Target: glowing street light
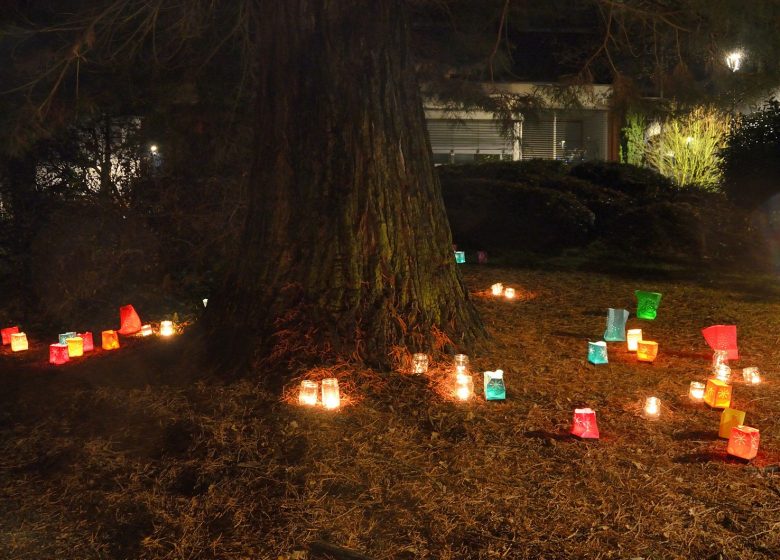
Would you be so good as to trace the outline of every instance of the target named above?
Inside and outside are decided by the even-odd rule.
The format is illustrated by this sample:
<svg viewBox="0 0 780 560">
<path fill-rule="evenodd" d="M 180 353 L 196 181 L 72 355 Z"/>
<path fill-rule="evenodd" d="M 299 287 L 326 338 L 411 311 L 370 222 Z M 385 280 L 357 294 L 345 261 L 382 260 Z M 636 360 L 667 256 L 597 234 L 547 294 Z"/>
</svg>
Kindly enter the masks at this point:
<svg viewBox="0 0 780 560">
<path fill-rule="evenodd" d="M 734 50 L 726 55 L 725 60 L 727 67 L 733 72 L 737 72 L 741 68 L 742 62 L 744 58 L 744 53 L 740 50 Z"/>
</svg>

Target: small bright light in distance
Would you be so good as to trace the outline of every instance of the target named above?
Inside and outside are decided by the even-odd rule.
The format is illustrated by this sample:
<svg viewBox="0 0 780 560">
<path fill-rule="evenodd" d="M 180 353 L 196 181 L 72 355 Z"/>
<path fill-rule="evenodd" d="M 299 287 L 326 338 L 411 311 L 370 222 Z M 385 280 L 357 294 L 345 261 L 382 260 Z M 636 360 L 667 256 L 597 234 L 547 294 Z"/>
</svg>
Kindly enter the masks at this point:
<svg viewBox="0 0 780 560">
<path fill-rule="evenodd" d="M 744 53 L 740 50 L 736 50 L 727 54 L 725 58 L 725 62 L 728 68 L 733 72 L 739 71 L 744 57 Z"/>
<path fill-rule="evenodd" d="M 158 151 L 158 147 L 156 144 L 152 144 L 149 149 L 150 149 L 150 152 L 155 153 L 159 152 Z"/>
</svg>

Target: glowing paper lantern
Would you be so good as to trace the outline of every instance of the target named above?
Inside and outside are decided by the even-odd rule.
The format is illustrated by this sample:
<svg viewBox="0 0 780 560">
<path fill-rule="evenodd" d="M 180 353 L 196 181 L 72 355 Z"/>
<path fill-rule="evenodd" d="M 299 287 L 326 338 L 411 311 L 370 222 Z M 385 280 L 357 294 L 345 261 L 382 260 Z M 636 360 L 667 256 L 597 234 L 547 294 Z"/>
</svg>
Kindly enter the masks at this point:
<svg viewBox="0 0 780 560">
<path fill-rule="evenodd" d="M 0 335 L 2 338 L 2 345 L 6 345 L 11 344 L 11 335 L 15 333 L 19 333 L 19 326 L 14 326 L 0 329 Z"/>
<path fill-rule="evenodd" d="M 746 412 L 730 408 L 726 408 L 722 411 L 719 430 L 719 437 L 729 439 L 733 427 L 744 424 Z"/>
<path fill-rule="evenodd" d="M 646 418 L 653 419 L 657 419 L 660 415 L 660 400 L 656 397 L 647 397 L 644 408 L 644 414 Z"/>
<path fill-rule="evenodd" d="M 708 379 L 705 390 L 704 401 L 710 406 L 714 408 L 727 408 L 730 406 L 732 393 L 732 387 L 726 382 L 716 379 Z"/>
<path fill-rule="evenodd" d="M 728 352 L 725 350 L 715 350 L 713 354 L 712 365 L 712 369 L 713 373 L 717 372 L 721 365 L 728 365 Z"/>
<path fill-rule="evenodd" d="M 635 293 L 637 300 L 637 317 L 641 319 L 654 320 L 657 315 L 657 311 L 662 295 L 661 293 L 637 290 Z"/>
<path fill-rule="evenodd" d="M 725 382 L 729 382 L 731 375 L 731 368 L 726 364 L 720 364 L 714 373 L 717 379 Z"/>
<path fill-rule="evenodd" d="M 204 308 L 207 307 L 208 302 L 208 298 L 203 298 L 202 300 Z"/>
<path fill-rule="evenodd" d="M 479 264 L 486 264 L 488 261 L 488 256 L 487 252 L 483 251 L 478 251 L 477 254 L 477 260 Z"/>
<path fill-rule="evenodd" d="M 749 460 L 753 459 L 757 454 L 760 442 L 760 433 L 758 429 L 742 425 L 732 427 L 727 447 L 727 453 L 734 456 Z"/>
<path fill-rule="evenodd" d="M 58 336 L 59 340 L 57 341 L 61 344 L 66 344 L 66 342 L 67 338 L 71 338 L 77 336 L 77 333 L 72 331 L 73 332 L 60 333 Z"/>
<path fill-rule="evenodd" d="M 151 325 L 150 324 L 146 324 L 142 326 L 139 334 L 144 337 L 153 335 L 153 330 Z"/>
<path fill-rule="evenodd" d="M 704 399 L 705 389 L 705 384 L 697 381 L 692 381 L 690 385 L 689 391 L 689 395 L 692 400 L 697 401 L 701 401 Z"/>
<path fill-rule="evenodd" d="M 496 283 L 491 286 L 491 289 L 492 295 L 497 296 L 501 296 L 503 293 L 504 288 L 502 283 Z"/>
<path fill-rule="evenodd" d="M 412 360 L 412 372 L 415 374 L 423 374 L 427 372 L 428 368 L 428 358 L 427 354 L 423 353 L 414 353 Z"/>
<path fill-rule="evenodd" d="M 455 258 L 455 262 L 458 264 L 462 264 L 466 262 L 465 252 L 461 251 L 456 251 L 454 252 Z"/>
<path fill-rule="evenodd" d="M 133 306 L 131 305 L 126 305 L 121 307 L 120 308 L 120 329 L 118 330 L 119 334 L 126 335 L 131 335 L 141 331 L 141 321 Z"/>
<path fill-rule="evenodd" d="M 604 364 L 608 363 L 607 344 L 603 341 L 599 341 L 595 342 L 588 342 L 588 361 L 593 364 Z"/>
<path fill-rule="evenodd" d="M 506 391 L 503 377 L 504 371 L 499 369 L 495 371 L 485 371 L 483 374 L 483 384 L 485 399 L 488 400 L 504 400 L 506 397 Z"/>
<path fill-rule="evenodd" d="M 504 296 L 508 299 L 514 299 L 515 297 L 515 289 L 511 288 L 505 288 L 504 292 Z"/>
<path fill-rule="evenodd" d="M 94 345 L 92 332 L 85 332 L 83 333 L 79 333 L 77 336 L 81 337 L 83 341 L 83 352 L 90 352 L 94 350 Z"/>
<path fill-rule="evenodd" d="M 28 350 L 28 343 L 27 338 L 25 333 L 21 332 L 19 333 L 11 333 L 11 348 L 13 352 L 25 351 Z"/>
<path fill-rule="evenodd" d="M 61 343 L 50 344 L 50 350 L 49 363 L 56 365 L 60 365 L 65 363 L 69 361 L 68 347 L 67 344 Z"/>
<path fill-rule="evenodd" d="M 635 352 L 637 351 L 638 342 L 642 340 L 642 329 L 629 329 L 626 336 L 627 344 L 628 351 Z"/>
<path fill-rule="evenodd" d="M 656 359 L 658 351 L 658 343 L 653 341 L 647 341 L 643 340 L 638 342 L 637 347 L 637 357 L 638 361 L 652 362 Z"/>
<path fill-rule="evenodd" d="M 318 390 L 318 384 L 316 381 L 302 380 L 299 395 L 299 404 L 309 406 L 313 406 L 317 404 Z"/>
<path fill-rule="evenodd" d="M 340 398 L 338 382 L 337 378 L 328 378 L 322 380 L 322 402 L 324 407 L 328 409 L 337 409 L 340 405 Z"/>
<path fill-rule="evenodd" d="M 590 408 L 583 408 L 581 409 L 575 409 L 573 419 L 571 430 L 571 434 L 581 438 L 586 438 L 599 439 L 599 432 L 596 419 L 596 413 Z"/>
<path fill-rule="evenodd" d="M 113 330 L 107 330 L 102 332 L 102 348 L 105 350 L 111 350 L 118 349 L 120 346 L 117 332 Z"/>
<path fill-rule="evenodd" d="M 761 381 L 760 372 L 759 368 L 755 367 L 748 367 L 742 369 L 743 378 L 744 382 L 748 384 L 759 384 Z"/>
<path fill-rule="evenodd" d="M 714 325 L 701 330 L 708 345 L 714 350 L 726 350 L 729 360 L 738 360 L 739 356 L 737 342 L 737 327 L 734 325 Z"/>
<path fill-rule="evenodd" d="M 66 343 L 68 348 L 68 354 L 70 358 L 75 357 L 79 357 L 83 356 L 83 339 L 78 336 L 74 337 L 70 337 L 66 339 Z"/>
<path fill-rule="evenodd" d="M 455 392 L 455 396 L 462 401 L 469 400 L 473 394 L 473 380 L 471 375 L 463 374 L 458 374 Z"/>
<path fill-rule="evenodd" d="M 173 322 L 169 320 L 161 321 L 160 326 L 159 334 L 164 337 L 173 336 L 174 332 Z"/>
<path fill-rule="evenodd" d="M 464 354 L 455 354 L 454 358 L 456 373 L 461 374 L 465 374 L 468 369 L 468 356 Z"/>
<path fill-rule="evenodd" d="M 604 340 L 612 342 L 617 341 L 626 341 L 626 322 L 629 315 L 628 311 L 624 309 L 618 309 L 608 308 L 607 321 L 607 326 L 604 335 Z"/>
</svg>

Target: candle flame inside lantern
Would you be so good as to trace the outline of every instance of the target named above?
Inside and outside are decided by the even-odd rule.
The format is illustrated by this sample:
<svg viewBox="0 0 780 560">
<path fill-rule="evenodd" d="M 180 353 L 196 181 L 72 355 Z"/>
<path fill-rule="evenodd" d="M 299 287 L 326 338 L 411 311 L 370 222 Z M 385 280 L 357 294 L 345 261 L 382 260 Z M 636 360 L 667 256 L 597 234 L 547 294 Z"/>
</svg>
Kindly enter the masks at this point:
<svg viewBox="0 0 780 560">
<path fill-rule="evenodd" d="M 656 397 L 648 397 L 646 400 L 644 410 L 645 415 L 652 418 L 658 417 L 660 413 L 660 400 Z"/>
<path fill-rule="evenodd" d="M 689 395 L 692 400 L 699 401 L 703 401 L 705 392 L 705 387 L 704 383 L 693 381 L 690 383 Z"/>
<path fill-rule="evenodd" d="M 340 405 L 340 398 L 338 382 L 337 378 L 328 378 L 322 380 L 322 402 L 324 407 L 328 409 L 337 409 Z"/>
<path fill-rule="evenodd" d="M 725 363 L 721 363 L 715 371 L 715 377 L 720 380 L 726 382 L 730 381 L 731 373 L 731 368 Z"/>
<path fill-rule="evenodd" d="M 470 388 L 466 385 L 458 385 L 456 392 L 456 394 L 459 400 L 467 400 L 471 397 L 471 392 Z"/>
<path fill-rule="evenodd" d="M 308 380 L 302 380 L 299 395 L 299 401 L 300 405 L 313 406 L 317 404 L 317 400 L 318 386 L 317 382 Z"/>
<path fill-rule="evenodd" d="M 628 351 L 636 352 L 638 348 L 638 344 L 642 339 L 642 329 L 629 329 L 626 336 L 627 344 Z"/>
<path fill-rule="evenodd" d="M 743 378 L 746 384 L 759 384 L 761 381 L 760 372 L 757 367 L 748 367 L 743 369 Z"/>
<path fill-rule="evenodd" d="M 28 343 L 27 338 L 25 333 L 21 332 L 17 333 L 11 333 L 10 338 L 12 352 L 24 351 L 28 350 Z"/>
<path fill-rule="evenodd" d="M 508 299 L 514 299 L 515 297 L 515 289 L 511 288 L 506 288 L 504 291 L 504 296 Z"/>
<path fill-rule="evenodd" d="M 174 332 L 173 322 L 169 320 L 161 321 L 159 334 L 164 337 L 173 336 Z"/>
<path fill-rule="evenodd" d="M 496 283 L 491 286 L 491 289 L 492 295 L 497 296 L 501 296 L 503 293 L 504 288 L 502 283 Z"/>
</svg>

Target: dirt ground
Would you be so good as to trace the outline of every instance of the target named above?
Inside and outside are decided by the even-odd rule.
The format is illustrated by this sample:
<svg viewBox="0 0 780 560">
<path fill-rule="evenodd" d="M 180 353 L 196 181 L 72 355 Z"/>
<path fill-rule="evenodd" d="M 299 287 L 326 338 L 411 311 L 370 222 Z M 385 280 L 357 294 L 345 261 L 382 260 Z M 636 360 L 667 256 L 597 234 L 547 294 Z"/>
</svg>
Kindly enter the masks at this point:
<svg viewBox="0 0 780 560">
<path fill-rule="evenodd" d="M 645 277 L 465 266 L 464 276 L 492 337 L 469 355 L 477 386 L 475 399 L 465 403 L 451 400 L 445 385 L 453 376 L 451 363 L 436 363 L 427 376 L 355 370 L 347 366 L 311 371 L 312 378 L 338 376 L 346 402 L 338 413 L 295 405 L 295 386 L 280 394 L 267 391 L 255 378 L 229 384 L 207 381 L 185 382 L 189 361 L 185 340 L 135 339 L 116 352 L 105 352 L 58 367 L 45 364 L 45 341 L 36 341 L 28 354 L 0 354 L 0 559 L 280 559 L 326 558 L 327 545 L 349 549 L 339 557 L 386 559 L 593 558 L 767 559 L 780 557 L 780 294 L 777 284 L 744 274 Z M 718 438 L 720 411 L 687 399 L 689 382 L 707 379 L 711 354 L 699 330 L 716 323 L 738 324 L 741 359 L 734 365 L 733 406 L 747 412 L 746 423 L 761 430 L 759 456 L 749 462 L 726 456 L 726 440 Z M 609 365 L 592 366 L 586 361 L 587 341 L 602 338 L 608 306 L 630 309 L 629 327 L 639 327 L 661 346 L 655 363 L 638 363 L 621 343 L 609 343 Z M 601 439 L 580 440 L 568 435 L 574 407 L 595 408 Z M 487 402 L 482 398 L 481 371 L 504 369 L 508 395 L 505 402 Z M 636 320 L 634 289 L 661 291 L 663 296 L 656 321 Z M 644 398 L 651 395 L 661 398 L 661 419 L 651 422 L 641 415 Z M 519 291 L 513 302 L 487 296 L 490 285 L 499 281 Z M 759 366 L 765 378 L 759 386 L 744 385 L 740 372 L 744 366 Z"/>
</svg>

